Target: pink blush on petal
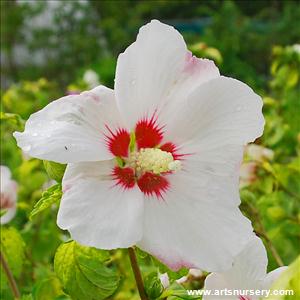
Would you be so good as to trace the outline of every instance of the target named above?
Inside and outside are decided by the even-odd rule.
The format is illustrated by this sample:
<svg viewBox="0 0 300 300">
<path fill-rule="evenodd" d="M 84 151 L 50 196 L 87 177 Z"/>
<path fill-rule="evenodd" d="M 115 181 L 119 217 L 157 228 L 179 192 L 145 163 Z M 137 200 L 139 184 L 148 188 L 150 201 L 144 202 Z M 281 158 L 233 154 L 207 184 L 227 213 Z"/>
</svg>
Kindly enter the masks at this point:
<svg viewBox="0 0 300 300">
<path fill-rule="evenodd" d="M 196 268 L 196 266 L 189 262 L 185 261 L 181 259 L 174 259 L 172 260 L 168 258 L 168 259 L 160 255 L 154 254 L 154 256 L 158 258 L 161 262 L 168 266 L 171 270 L 175 272 L 183 268 L 191 269 Z"/>
<path fill-rule="evenodd" d="M 189 50 L 186 54 L 184 69 L 184 72 L 190 73 L 190 74 L 194 73 L 196 68 L 197 68 L 197 58 L 194 56 L 192 54 Z"/>
<path fill-rule="evenodd" d="M 217 69 L 213 61 L 208 59 L 203 58 L 197 58 L 195 55 L 194 57 L 190 51 L 188 51 L 186 55 L 184 68 L 183 71 L 189 74 L 200 73 L 211 73 L 211 71 L 214 71 L 215 74 L 215 68 L 217 71 Z"/>
<path fill-rule="evenodd" d="M 69 190 L 71 189 L 72 185 L 68 184 L 65 184 L 63 188 L 62 192 L 65 193 Z"/>
</svg>

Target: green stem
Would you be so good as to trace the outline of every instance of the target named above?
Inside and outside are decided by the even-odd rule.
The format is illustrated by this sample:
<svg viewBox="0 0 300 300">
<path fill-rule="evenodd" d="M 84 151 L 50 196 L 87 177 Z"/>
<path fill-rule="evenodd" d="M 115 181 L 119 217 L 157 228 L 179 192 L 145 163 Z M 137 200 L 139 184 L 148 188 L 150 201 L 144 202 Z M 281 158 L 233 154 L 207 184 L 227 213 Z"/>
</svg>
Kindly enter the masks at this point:
<svg viewBox="0 0 300 300">
<path fill-rule="evenodd" d="M 146 295 L 142 277 L 138 264 L 137 259 L 134 248 L 133 247 L 129 247 L 128 250 L 129 255 L 132 268 L 139 293 L 141 300 L 148 300 L 147 296 Z"/>
<path fill-rule="evenodd" d="M 12 293 L 15 299 L 20 299 L 20 293 L 15 280 L 7 262 L 4 256 L 0 250 L 0 256 L 1 264 L 8 280 L 8 282 L 10 286 Z"/>
<path fill-rule="evenodd" d="M 248 203 L 248 207 L 249 207 L 255 220 L 257 225 L 255 229 L 255 231 L 258 235 L 264 239 L 270 251 L 276 262 L 280 267 L 285 265 L 284 264 L 283 261 L 274 245 L 268 235 L 265 228 L 263 223 L 261 219 L 259 211 L 255 208 L 252 204 Z"/>
</svg>

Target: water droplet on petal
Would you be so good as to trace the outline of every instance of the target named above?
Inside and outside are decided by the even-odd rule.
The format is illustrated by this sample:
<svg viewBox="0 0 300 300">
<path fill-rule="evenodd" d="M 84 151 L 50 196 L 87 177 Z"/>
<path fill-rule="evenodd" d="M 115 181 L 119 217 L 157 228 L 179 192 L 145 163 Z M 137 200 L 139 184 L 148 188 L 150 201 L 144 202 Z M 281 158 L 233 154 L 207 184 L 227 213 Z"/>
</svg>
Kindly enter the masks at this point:
<svg viewBox="0 0 300 300">
<path fill-rule="evenodd" d="M 38 136 L 38 133 L 34 132 L 35 133 L 32 133 L 33 138 L 34 137 Z"/>
</svg>

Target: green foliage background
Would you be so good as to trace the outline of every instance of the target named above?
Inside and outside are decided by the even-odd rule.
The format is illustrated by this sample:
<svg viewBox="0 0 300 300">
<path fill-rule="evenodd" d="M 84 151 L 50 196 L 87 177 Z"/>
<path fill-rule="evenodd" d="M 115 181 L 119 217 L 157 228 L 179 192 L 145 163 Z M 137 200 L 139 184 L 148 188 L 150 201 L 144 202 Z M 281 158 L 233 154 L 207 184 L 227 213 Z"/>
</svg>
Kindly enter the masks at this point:
<svg viewBox="0 0 300 300">
<path fill-rule="evenodd" d="M 300 5 L 295 1 L 230 1 L 132 1 L 57 1 L 48 17 L 49 1 L 1 1 L 1 55 L 4 59 L 1 68 L 1 164 L 9 167 L 19 185 L 17 215 L 10 223 L 1 228 L 1 250 L 5 255 L 19 286 L 23 299 L 49 300 L 54 299 L 138 299 L 137 293 L 126 250 L 103 251 L 85 247 L 69 240 L 68 233 L 58 229 L 55 222 L 61 194 L 60 180 L 65 167 L 24 157 L 12 136 L 13 131 L 22 129 L 27 118 L 53 100 L 71 91 L 79 91 L 89 88 L 83 77 L 84 72 L 91 68 L 100 76 L 100 82 L 112 88 L 117 55 L 133 42 L 139 27 L 154 18 L 175 26 L 182 33 L 194 55 L 214 59 L 223 74 L 244 81 L 263 97 L 266 122 L 264 135 L 256 143 L 273 151 L 275 157 L 256 160 L 250 155 L 245 157 L 245 162 L 255 162 L 255 179 L 241 189 L 242 210 L 252 221 L 257 234 L 262 238 L 268 251 L 270 272 L 281 264 L 290 265 L 299 256 L 300 220 L 300 148 L 300 51 L 295 44 L 300 44 Z M 206 274 L 196 278 L 190 275 L 182 285 L 174 281 L 187 274 L 187 269 L 174 273 L 145 253 L 138 251 L 138 256 L 144 277 L 148 294 L 151 299 L 190 299 L 185 292 L 185 288 L 202 289 Z M 299 258 L 276 286 L 296 288 L 297 277 L 300 281 Z M 5 277 L 1 272 L 1 299 L 9 300 L 13 298 Z M 172 284 L 165 290 L 158 279 L 158 274 L 168 272 Z M 294 298 L 275 298 L 280 299 L 300 299 L 300 294 Z M 40 18 L 47 20 L 41 26 Z M 26 55 L 19 58 L 20 51 Z"/>
</svg>

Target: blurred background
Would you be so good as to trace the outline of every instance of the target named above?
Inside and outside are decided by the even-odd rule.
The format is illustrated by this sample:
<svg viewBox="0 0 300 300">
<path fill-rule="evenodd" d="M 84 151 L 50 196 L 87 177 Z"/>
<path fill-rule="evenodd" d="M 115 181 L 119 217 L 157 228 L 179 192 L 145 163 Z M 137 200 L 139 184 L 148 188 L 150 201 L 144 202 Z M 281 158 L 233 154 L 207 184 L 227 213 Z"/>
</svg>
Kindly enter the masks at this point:
<svg viewBox="0 0 300 300">
<path fill-rule="evenodd" d="M 2 87 L 7 88 L 11 83 L 23 80 L 36 80 L 42 77 L 54 81 L 62 88 L 79 79 L 88 68 L 96 71 L 104 83 L 113 86 L 114 68 L 117 55 L 124 50 L 135 38 L 139 27 L 154 18 L 174 26 L 182 33 L 189 44 L 201 43 L 198 48 L 198 55 L 214 56 L 223 74 L 237 77 L 252 84 L 254 88 L 266 87 L 266 81 L 270 75 L 269 68 L 272 57 L 272 49 L 275 45 L 286 46 L 299 42 L 300 30 L 299 26 L 300 10 L 298 1 L 259 0 L 255 1 L 195 1 L 189 0 L 175 1 L 137 1 L 133 0 L 111 1 L 24 1 L 11 0 L 13 1 L 1 1 L 1 37 Z M 206 47 L 215 47 L 220 53 L 212 50 L 205 51 Z"/>
<path fill-rule="evenodd" d="M 57 246 L 68 237 L 56 227 L 55 221 L 60 192 L 55 188 L 47 192 L 59 179 L 46 172 L 42 162 L 25 156 L 17 146 L 11 132 L 23 129 L 25 120 L 33 113 L 57 98 L 91 88 L 101 83 L 113 88 L 117 55 L 135 40 L 139 27 L 154 18 L 173 26 L 182 33 L 190 49 L 196 56 L 213 59 L 223 75 L 234 77 L 245 82 L 263 97 L 266 122 L 264 135 L 245 151 L 245 159 L 241 169 L 241 211 L 251 219 L 257 234 L 262 237 L 268 251 L 270 271 L 281 265 L 290 265 L 299 254 L 300 222 L 300 160 L 299 156 L 300 134 L 300 8 L 299 1 L 259 0 L 254 1 L 180 0 L 137 1 L 133 0 L 111 1 L 41 1 L 1 0 L 1 164 L 9 167 L 13 179 L 18 183 L 17 208 L 16 217 L 3 227 L 2 232 L 6 239 L 2 244 L 23 293 L 33 294 L 33 299 L 54 299 L 63 293 L 59 282 L 53 271 L 53 259 Z M 118 293 L 111 299 L 136 299 L 133 279 L 127 274 L 123 280 L 122 293 Z M 189 276 L 183 284 L 186 288 L 201 288 L 206 274 L 197 277 Z M 41 196 L 53 199 L 44 208 L 32 215 L 32 211 Z M 12 299 L 5 279 L 0 288 L 3 299 Z M 121 260 L 117 267 L 124 271 Z"/>
</svg>

